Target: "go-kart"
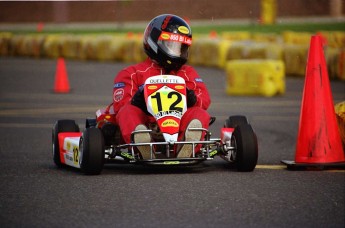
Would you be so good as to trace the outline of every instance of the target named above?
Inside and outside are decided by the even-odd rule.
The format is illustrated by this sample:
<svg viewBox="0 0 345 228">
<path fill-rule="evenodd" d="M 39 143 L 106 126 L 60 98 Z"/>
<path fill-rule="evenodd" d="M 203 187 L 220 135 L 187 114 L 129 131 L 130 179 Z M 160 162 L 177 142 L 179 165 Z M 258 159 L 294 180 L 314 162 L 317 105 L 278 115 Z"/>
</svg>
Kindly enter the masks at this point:
<svg viewBox="0 0 345 228">
<path fill-rule="evenodd" d="M 155 121 L 147 130 L 137 130 L 132 132 L 131 143 L 123 143 L 121 133 L 115 122 L 115 115 L 112 111 L 111 105 L 96 112 L 96 118 L 86 118 L 85 130 L 81 132 L 79 127 L 74 120 L 58 120 L 53 127 L 52 136 L 53 160 L 58 167 L 71 166 L 79 169 L 87 175 L 96 175 L 100 174 L 105 163 L 124 163 L 167 166 L 192 165 L 209 160 L 213 160 L 215 156 L 219 156 L 228 162 L 234 163 L 237 171 L 248 172 L 255 170 L 258 157 L 258 147 L 256 134 L 245 116 L 231 116 L 224 122 L 224 127 L 220 129 L 221 133 L 221 138 L 211 138 L 211 132 L 203 128 L 189 128 L 188 131 L 202 131 L 206 135 L 202 139 L 195 141 L 177 141 L 181 118 L 187 109 L 186 86 L 184 79 L 173 75 L 158 75 L 147 79 L 144 86 L 144 94 L 147 110 L 152 116 Z M 191 156 L 183 158 L 177 157 L 177 149 L 180 144 L 187 144 L 192 145 Z M 151 133 L 152 142 L 138 143 L 134 142 L 135 135 L 145 132 Z M 149 146 L 151 155 L 149 159 L 141 157 L 138 146 Z M 210 125 L 216 120 L 213 116 L 210 121 Z"/>
</svg>

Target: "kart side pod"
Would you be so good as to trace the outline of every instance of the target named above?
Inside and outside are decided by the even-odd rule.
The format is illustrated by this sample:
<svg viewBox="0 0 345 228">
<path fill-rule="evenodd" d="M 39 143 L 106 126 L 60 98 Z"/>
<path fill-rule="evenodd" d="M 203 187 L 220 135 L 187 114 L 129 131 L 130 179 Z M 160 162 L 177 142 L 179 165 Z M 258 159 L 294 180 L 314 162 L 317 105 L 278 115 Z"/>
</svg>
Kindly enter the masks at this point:
<svg viewBox="0 0 345 228">
<path fill-rule="evenodd" d="M 64 132 L 58 134 L 59 145 L 61 145 L 59 149 L 60 155 L 61 163 L 64 164 L 78 168 L 80 168 L 80 164 L 79 162 L 80 156 L 79 145 L 79 141 L 82 134 L 81 132 L 74 132 L 76 133 L 70 132 Z"/>
</svg>

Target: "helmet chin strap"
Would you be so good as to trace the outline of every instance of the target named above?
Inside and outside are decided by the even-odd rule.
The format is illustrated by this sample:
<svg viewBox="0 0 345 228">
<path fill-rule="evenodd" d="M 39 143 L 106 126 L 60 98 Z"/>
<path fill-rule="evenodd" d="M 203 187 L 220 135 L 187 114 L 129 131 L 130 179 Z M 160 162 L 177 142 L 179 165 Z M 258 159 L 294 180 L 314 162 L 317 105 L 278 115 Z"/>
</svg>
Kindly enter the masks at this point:
<svg viewBox="0 0 345 228">
<path fill-rule="evenodd" d="M 176 69 L 163 68 L 164 70 L 164 74 L 168 74 L 172 72 L 176 73 L 180 68 Z"/>
<path fill-rule="evenodd" d="M 175 68 L 171 66 L 172 67 L 165 67 L 160 64 L 154 59 L 150 58 L 152 61 L 160 67 L 161 67 L 161 75 L 166 74 L 168 74 L 172 71 L 176 72 L 180 69 L 182 65 L 176 69 Z"/>
</svg>

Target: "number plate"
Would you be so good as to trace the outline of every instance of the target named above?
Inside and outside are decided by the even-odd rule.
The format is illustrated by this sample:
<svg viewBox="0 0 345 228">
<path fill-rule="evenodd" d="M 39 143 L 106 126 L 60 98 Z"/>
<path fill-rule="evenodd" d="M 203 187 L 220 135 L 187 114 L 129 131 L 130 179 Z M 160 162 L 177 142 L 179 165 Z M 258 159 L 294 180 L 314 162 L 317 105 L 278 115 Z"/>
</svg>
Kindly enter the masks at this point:
<svg viewBox="0 0 345 228">
<path fill-rule="evenodd" d="M 171 75 L 161 75 L 148 78 L 145 83 L 144 94 L 147 106 L 148 112 L 152 114 L 155 118 L 167 142 L 168 141 L 177 141 L 178 134 L 180 125 L 180 121 L 183 115 L 187 109 L 186 104 L 186 87 L 184 79 L 180 77 Z"/>
</svg>

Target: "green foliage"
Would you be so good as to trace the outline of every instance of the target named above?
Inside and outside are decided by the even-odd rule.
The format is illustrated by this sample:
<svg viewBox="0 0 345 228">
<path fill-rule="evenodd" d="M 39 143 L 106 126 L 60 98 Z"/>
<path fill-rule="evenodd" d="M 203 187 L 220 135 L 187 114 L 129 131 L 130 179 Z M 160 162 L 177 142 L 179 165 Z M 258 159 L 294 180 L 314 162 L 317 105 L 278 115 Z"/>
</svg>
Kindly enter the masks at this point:
<svg viewBox="0 0 345 228">
<path fill-rule="evenodd" d="M 251 32 L 270 33 L 280 33 L 288 30 L 298 32 L 306 32 L 329 31 L 345 31 L 345 23 L 338 23 L 334 22 L 335 23 L 309 23 L 287 24 L 261 25 L 259 24 L 237 25 L 233 25 L 229 24 L 230 25 L 207 26 L 196 26 L 192 28 L 194 33 L 208 33 L 211 31 L 221 32 L 228 31 L 247 31 Z"/>
<path fill-rule="evenodd" d="M 298 32 L 306 32 L 329 31 L 345 31 L 345 24 L 342 22 L 333 22 L 313 23 L 307 22 L 309 23 L 285 23 L 270 25 L 262 25 L 257 23 L 247 24 L 228 24 L 214 25 L 210 24 L 206 25 L 196 25 L 192 26 L 193 33 L 196 34 L 208 33 L 212 31 L 215 31 L 220 33 L 226 31 L 246 31 L 250 32 L 271 33 L 280 33 L 288 30 Z M 130 28 L 126 26 L 113 26 L 109 25 L 105 26 L 93 27 L 87 30 L 84 25 L 82 28 L 75 27 L 71 28 L 65 27 L 60 27 L 56 28 L 48 25 L 39 33 L 48 34 L 55 33 L 84 34 L 88 34 L 92 33 L 96 34 L 103 33 L 125 33 L 129 32 L 138 33 L 142 33 L 145 28 L 141 26 L 132 27 Z M 27 28 L 6 30 L 6 32 L 21 33 L 36 33 L 36 28 L 32 27 L 33 28 Z"/>
</svg>

